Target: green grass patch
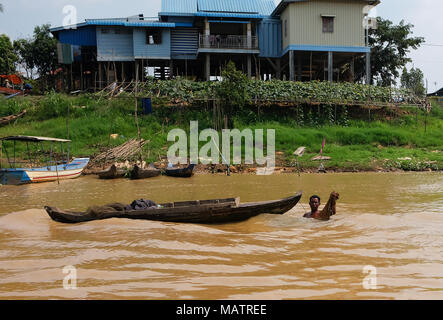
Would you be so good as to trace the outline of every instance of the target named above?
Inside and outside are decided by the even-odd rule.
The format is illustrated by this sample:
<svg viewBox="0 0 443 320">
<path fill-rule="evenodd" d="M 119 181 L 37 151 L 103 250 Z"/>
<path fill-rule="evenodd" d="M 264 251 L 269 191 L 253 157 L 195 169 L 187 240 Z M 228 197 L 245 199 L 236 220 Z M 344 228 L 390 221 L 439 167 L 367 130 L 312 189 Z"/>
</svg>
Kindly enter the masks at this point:
<svg viewBox="0 0 443 320">
<path fill-rule="evenodd" d="M 285 165 L 291 165 L 295 159 L 293 152 L 300 146 L 308 147 L 306 153 L 300 160 L 304 167 L 318 167 L 319 163 L 309 160 L 319 153 L 323 139 L 326 138 L 325 154 L 333 159 L 324 163 L 327 168 L 334 168 L 364 170 L 373 170 L 379 168 L 399 168 L 407 170 L 421 170 L 443 168 L 443 109 L 434 102 L 432 111 L 428 114 L 414 108 L 403 108 L 401 114 L 386 120 L 383 114 L 371 122 L 357 118 L 337 119 L 329 120 L 330 113 L 322 119 L 317 110 L 329 110 L 316 107 L 309 109 L 305 106 L 303 110 L 279 108 L 262 108 L 259 113 L 256 106 L 248 106 L 234 113 L 233 122 L 237 129 L 265 129 L 274 129 L 276 133 L 276 151 L 284 153 L 279 159 Z M 134 116 L 135 104 L 132 98 L 108 100 L 91 95 L 82 95 L 73 97 L 55 93 L 51 93 L 43 97 L 19 97 L 8 100 L 0 99 L 0 116 L 14 114 L 26 109 L 27 115 L 6 126 L 0 128 L 0 137 L 15 135 L 31 135 L 72 139 L 72 154 L 76 156 L 90 156 L 137 137 L 137 129 Z M 180 128 L 189 133 L 189 122 L 198 120 L 200 130 L 212 127 L 214 117 L 212 107 L 203 105 L 189 107 L 167 106 L 168 101 L 163 98 L 153 98 L 154 112 L 151 116 L 139 116 L 139 124 L 142 138 L 150 140 L 149 147 L 143 151 L 143 158 L 149 162 L 154 162 L 165 156 L 168 148 L 172 143 L 167 141 L 167 133 L 174 128 Z M 110 134 L 118 134 L 118 139 L 110 139 Z M 398 158 L 412 158 L 403 162 Z M 305 121 L 300 121 L 301 112 Z M 200 142 L 201 147 L 206 142 Z"/>
</svg>

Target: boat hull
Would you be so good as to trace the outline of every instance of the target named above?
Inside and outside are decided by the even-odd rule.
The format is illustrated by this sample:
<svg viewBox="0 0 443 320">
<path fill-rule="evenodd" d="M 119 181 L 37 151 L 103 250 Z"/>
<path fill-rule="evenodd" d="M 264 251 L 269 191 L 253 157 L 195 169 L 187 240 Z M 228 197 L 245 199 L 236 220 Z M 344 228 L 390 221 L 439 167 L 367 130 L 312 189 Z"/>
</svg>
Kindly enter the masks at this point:
<svg viewBox="0 0 443 320">
<path fill-rule="evenodd" d="M 165 175 L 172 177 L 187 178 L 192 177 L 194 168 L 195 166 L 196 165 L 192 164 L 187 167 L 182 169 L 169 169 L 169 168 L 165 170 Z"/>
<path fill-rule="evenodd" d="M 62 165 L 47 167 L 42 167 L 30 169 L 23 168 L 17 169 L 4 169 L 0 170 L 0 184 L 5 185 L 18 185 L 34 183 L 39 183 L 78 178 L 82 173 L 83 170 L 89 162 L 89 158 L 77 158 L 67 165 Z"/>
<path fill-rule="evenodd" d="M 126 171 L 122 169 L 116 169 L 118 168 L 114 165 L 112 165 L 108 170 L 102 171 L 98 173 L 99 179 L 110 180 L 115 179 L 124 178 L 126 174 Z"/>
<path fill-rule="evenodd" d="M 301 199 L 302 193 L 300 192 L 293 196 L 280 200 L 251 203 L 239 204 L 233 201 L 229 202 L 223 201 L 215 204 L 216 200 L 210 200 L 212 204 L 205 204 L 186 206 L 176 206 L 152 209 L 154 208 L 139 211 L 135 210 L 128 211 L 124 210 L 118 211 L 105 211 L 98 214 L 91 212 L 66 212 L 53 207 L 46 206 L 45 209 L 51 218 L 55 221 L 65 223 L 76 223 L 113 218 L 122 218 L 171 222 L 210 224 L 217 224 L 243 221 L 255 216 L 262 214 L 276 214 L 281 215 L 294 208 Z"/>
<path fill-rule="evenodd" d="M 154 168 L 142 169 L 136 165 L 130 172 L 129 176 L 131 180 L 135 180 L 146 179 L 160 176 L 162 171 Z"/>
</svg>

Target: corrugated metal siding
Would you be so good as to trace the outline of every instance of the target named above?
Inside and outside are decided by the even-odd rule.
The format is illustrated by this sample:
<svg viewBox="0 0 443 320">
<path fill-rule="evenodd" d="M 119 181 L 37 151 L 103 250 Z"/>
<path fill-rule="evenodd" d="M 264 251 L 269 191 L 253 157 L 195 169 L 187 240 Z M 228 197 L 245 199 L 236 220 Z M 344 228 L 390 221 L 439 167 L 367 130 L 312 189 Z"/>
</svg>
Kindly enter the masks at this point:
<svg viewBox="0 0 443 320">
<path fill-rule="evenodd" d="M 61 64 L 72 64 L 73 60 L 73 53 L 72 46 L 69 44 L 57 42 L 58 58 L 58 62 Z"/>
<path fill-rule="evenodd" d="M 296 24 L 297 23 L 295 20 L 291 22 L 290 17 L 290 9 L 288 8 L 287 10 L 283 11 L 281 15 L 282 27 L 282 47 L 283 49 L 287 47 L 290 43 L 291 28 L 292 24 Z M 285 28 L 287 28 L 287 35 L 285 32 Z"/>
<path fill-rule="evenodd" d="M 133 37 L 134 55 L 136 59 L 170 59 L 171 53 L 171 37 L 169 29 L 162 29 L 162 43 L 157 45 L 148 45 L 146 42 L 146 29 L 133 29 Z"/>
<path fill-rule="evenodd" d="M 172 23 L 163 22 L 155 21 L 151 21 L 131 20 L 127 21 L 126 19 L 96 19 L 94 20 L 88 20 L 85 22 L 89 25 L 106 26 L 111 26 L 134 27 L 161 27 L 174 28 L 176 24 Z"/>
<path fill-rule="evenodd" d="M 198 29 L 194 28 L 176 28 L 171 31 L 171 55 L 173 59 L 187 58 L 188 59 L 196 59 L 198 48 L 199 34 Z"/>
<path fill-rule="evenodd" d="M 61 43 L 74 45 L 91 46 L 97 46 L 96 31 L 95 27 L 87 27 L 85 28 L 71 29 L 60 31 L 58 36 L 60 44 Z"/>
<path fill-rule="evenodd" d="M 173 23 L 194 23 L 194 17 L 187 17 L 173 16 L 169 16 L 168 18 L 168 22 Z"/>
<path fill-rule="evenodd" d="M 363 8 L 366 3 L 349 0 L 331 1 L 314 0 L 307 2 L 290 3 L 284 14 L 289 10 L 291 24 L 288 27 L 289 30 L 290 44 L 303 44 L 332 46 L 344 46 L 348 47 L 365 45 L 364 37 L 363 18 Z M 335 15 L 334 22 L 334 33 L 323 33 L 322 28 L 322 14 Z"/>
<path fill-rule="evenodd" d="M 126 33 L 116 34 L 115 30 L 120 28 L 111 28 L 113 27 L 105 28 L 97 27 L 97 61 L 134 61 L 134 57 L 133 40 L 132 30 L 129 29 L 130 33 Z M 102 33 L 102 29 L 107 29 L 111 32 L 107 33 Z"/>
<path fill-rule="evenodd" d="M 197 12 L 197 0 L 162 0 L 162 4 L 161 9 L 162 12 L 175 13 L 193 13 Z"/>
<path fill-rule="evenodd" d="M 270 15 L 276 7 L 273 0 L 198 0 L 198 11 L 218 12 L 249 13 L 254 13 L 264 15 Z"/>
<path fill-rule="evenodd" d="M 260 53 L 260 57 L 268 57 L 273 58 L 280 57 L 281 53 L 281 20 L 263 20 L 260 24 L 258 28 L 258 33 Z"/>
</svg>

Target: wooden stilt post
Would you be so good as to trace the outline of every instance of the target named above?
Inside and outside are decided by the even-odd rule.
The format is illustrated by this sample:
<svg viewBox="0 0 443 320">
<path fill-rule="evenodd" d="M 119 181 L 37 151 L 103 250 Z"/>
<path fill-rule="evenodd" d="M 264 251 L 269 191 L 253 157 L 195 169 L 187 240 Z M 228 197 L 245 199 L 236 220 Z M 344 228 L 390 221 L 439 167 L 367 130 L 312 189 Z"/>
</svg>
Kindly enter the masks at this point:
<svg viewBox="0 0 443 320">
<path fill-rule="evenodd" d="M 121 79 L 122 83 L 125 82 L 124 66 L 124 62 L 121 62 Z"/>
<path fill-rule="evenodd" d="M 353 84 L 355 81 L 355 58 L 353 57 L 351 61 L 351 67 L 350 65 L 351 71 L 351 75 L 352 79 L 351 80 Z"/>
<path fill-rule="evenodd" d="M 312 65 L 313 53 L 311 50 L 310 57 L 310 81 L 312 81 Z"/>
<path fill-rule="evenodd" d="M 84 81 L 83 76 L 83 62 L 80 62 L 80 74 L 81 72 L 80 81 L 81 81 L 80 86 L 80 90 L 82 90 L 82 92 L 84 88 L 83 79 Z"/>
<path fill-rule="evenodd" d="M 69 90 L 72 91 L 73 91 L 73 61 L 70 66 L 70 86 Z"/>
<path fill-rule="evenodd" d="M 100 89 L 104 88 L 102 87 L 103 83 L 103 77 L 102 62 L 98 62 L 99 72 L 98 70 L 99 78 L 98 76 L 99 85 L 99 89 Z"/>
<path fill-rule="evenodd" d="M 138 85 L 139 79 L 139 63 L 136 59 L 135 64 L 135 68 L 136 86 Z"/>
<path fill-rule="evenodd" d="M 110 61 L 108 61 L 107 64 L 107 73 L 106 71 L 107 79 L 107 85 L 109 85 L 110 79 Z"/>
</svg>

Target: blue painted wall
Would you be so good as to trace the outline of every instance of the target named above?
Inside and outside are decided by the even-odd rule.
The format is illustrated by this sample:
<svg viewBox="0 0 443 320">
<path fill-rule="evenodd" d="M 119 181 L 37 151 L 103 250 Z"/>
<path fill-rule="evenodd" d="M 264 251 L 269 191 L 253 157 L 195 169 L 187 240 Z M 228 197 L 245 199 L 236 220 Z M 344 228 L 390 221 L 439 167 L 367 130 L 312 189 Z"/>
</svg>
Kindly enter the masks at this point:
<svg viewBox="0 0 443 320">
<path fill-rule="evenodd" d="M 151 45 L 147 44 L 146 37 L 146 29 L 142 28 L 137 28 L 133 30 L 133 54 L 136 59 L 170 59 L 171 55 L 171 33 L 169 29 L 162 29 L 162 43 L 157 45 L 155 44 Z"/>
<path fill-rule="evenodd" d="M 279 58 L 281 55 L 282 47 L 282 42 L 281 21 L 274 19 L 264 19 L 259 25 L 257 30 L 258 34 L 260 53 L 260 57 Z"/>
<path fill-rule="evenodd" d="M 129 28 L 103 27 L 97 27 L 97 61 L 134 61 L 133 36 L 133 31 Z M 110 31 L 107 33 L 103 33 L 104 30 Z"/>
<path fill-rule="evenodd" d="M 96 46 L 97 42 L 96 35 L 96 30 L 95 26 L 91 27 L 63 30 L 58 33 L 58 38 L 60 43 L 73 45 L 88 46 Z"/>
<path fill-rule="evenodd" d="M 171 55 L 173 59 L 196 59 L 197 57 L 199 43 L 199 34 L 198 29 L 194 28 L 176 28 L 171 30 Z"/>
</svg>

